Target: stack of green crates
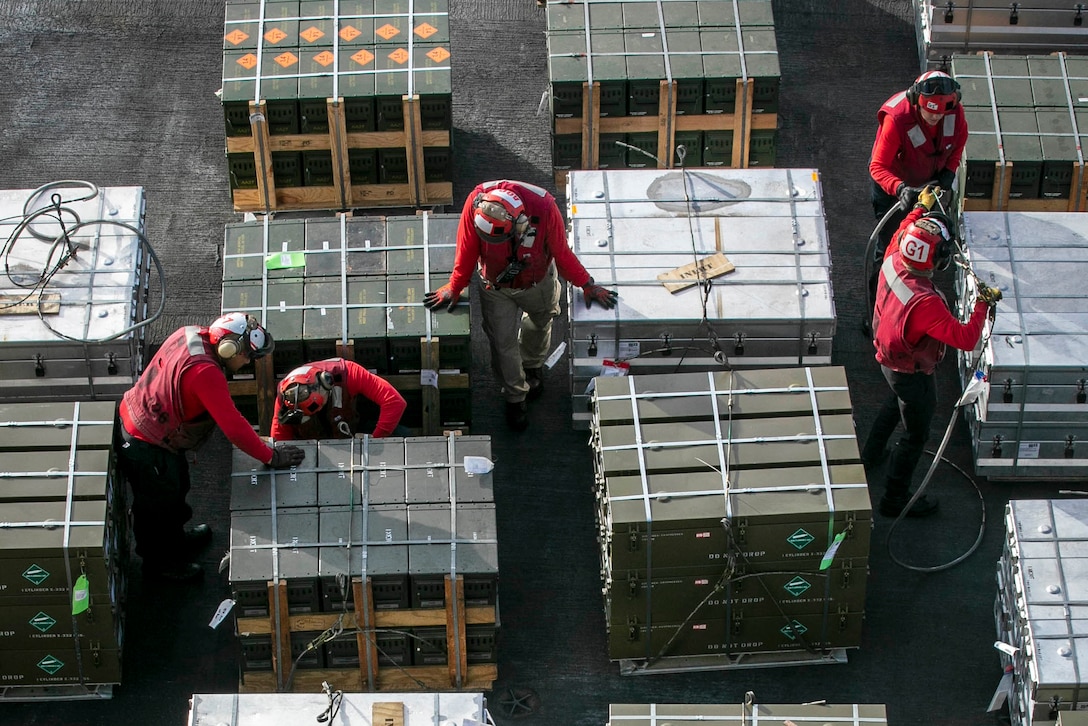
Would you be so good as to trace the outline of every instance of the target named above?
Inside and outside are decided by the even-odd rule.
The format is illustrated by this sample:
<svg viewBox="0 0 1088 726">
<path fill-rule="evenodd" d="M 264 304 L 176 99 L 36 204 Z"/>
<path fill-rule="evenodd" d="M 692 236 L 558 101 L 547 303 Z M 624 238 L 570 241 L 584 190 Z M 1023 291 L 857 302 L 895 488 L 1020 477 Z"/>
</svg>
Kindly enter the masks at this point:
<svg viewBox="0 0 1088 726">
<path fill-rule="evenodd" d="M 444 373 L 470 371 L 470 306 L 461 304 L 451 312 L 430 312 L 421 305 L 424 294 L 446 283 L 453 268 L 458 214 L 424 214 L 408 216 L 269 219 L 226 225 L 222 311 L 251 311 L 265 324 L 276 341 L 273 368 L 278 377 L 303 363 L 337 356 L 337 341 L 352 341 L 355 361 L 378 374 L 418 374 L 422 367 L 422 339 L 439 339 L 439 366 Z M 446 411 L 467 410 L 469 390 L 442 390 L 443 422 L 452 425 L 467 424 L 466 415 L 450 419 Z M 422 405 L 413 405 L 420 394 L 418 385 L 399 388 L 410 404 L 404 423 L 413 427 L 412 414 L 418 414 Z M 449 397 L 459 398 L 455 406 Z"/>
<path fill-rule="evenodd" d="M 47 695 L 42 687 L 53 687 L 56 698 L 108 694 L 121 677 L 126 567 L 129 551 L 126 486 L 115 468 L 113 450 L 116 403 L 100 401 L 0 404 L 0 520 L 6 524 L 0 529 L 0 683 L 15 688 L 4 695 L 16 701 L 22 691 L 29 700 Z"/>
<path fill-rule="evenodd" d="M 777 113 L 780 73 L 770 0 L 628 0 L 621 2 L 598 0 L 550 3 L 546 15 L 553 118 L 582 117 L 583 82 L 600 82 L 600 115 L 605 118 L 659 114 L 660 81 L 671 78 L 677 82 L 676 114 L 681 115 L 732 114 L 736 109 L 736 80 L 753 79 L 753 113 Z M 618 145 L 619 141 L 657 156 L 657 132 L 600 134 L 599 168 L 637 168 L 658 165 L 649 155 Z M 687 147 L 686 166 L 729 166 L 732 158 L 733 131 L 678 131 L 675 144 Z M 575 134 L 557 134 L 554 138 L 554 164 L 557 169 L 581 168 L 582 137 Z M 775 129 L 752 131 L 749 166 L 774 166 Z"/>
<path fill-rule="evenodd" d="M 961 85 L 963 103 L 970 134 L 965 152 L 966 164 L 964 194 L 966 198 L 990 199 L 999 180 L 995 180 L 995 163 L 1002 161 L 1012 163 L 1009 200 L 1032 200 L 1069 199 L 1079 170 L 1084 164 L 1083 149 L 1088 148 L 1088 109 L 1083 104 L 1088 95 L 1088 58 L 1059 54 L 1043 56 L 956 55 L 951 58 L 952 73 Z"/>
<path fill-rule="evenodd" d="M 344 98 L 347 133 L 404 130 L 402 95 L 418 94 L 423 130 L 451 130 L 451 95 L 448 0 L 226 0 L 222 98 L 227 136 L 251 135 L 249 102 L 266 100 L 269 131 L 272 135 L 329 134 L 326 99 Z M 332 186 L 335 167 L 329 150 L 271 152 L 276 187 Z M 353 148 L 349 140 L 350 173 L 353 184 L 408 184 L 408 161 L 405 148 Z M 228 153 L 231 189 L 252 189 L 258 186 L 253 154 Z M 449 147 L 424 148 L 426 183 L 452 181 Z"/>
</svg>

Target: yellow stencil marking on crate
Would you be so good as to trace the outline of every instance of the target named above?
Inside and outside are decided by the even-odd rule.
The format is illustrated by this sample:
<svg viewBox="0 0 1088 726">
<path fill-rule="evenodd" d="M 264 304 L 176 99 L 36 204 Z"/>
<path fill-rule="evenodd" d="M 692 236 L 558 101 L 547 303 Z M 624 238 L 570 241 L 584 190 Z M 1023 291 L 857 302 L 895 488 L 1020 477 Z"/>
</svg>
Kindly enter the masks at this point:
<svg viewBox="0 0 1088 726">
<path fill-rule="evenodd" d="M 274 58 L 274 61 L 283 68 L 287 68 L 297 63 L 299 59 L 297 56 L 289 51 L 287 51 Z"/>
<path fill-rule="evenodd" d="M 265 33 L 263 37 L 271 44 L 276 44 L 287 38 L 287 34 L 282 30 L 278 28 L 273 28 Z"/>
<path fill-rule="evenodd" d="M 345 41 L 352 41 L 363 33 L 352 25 L 345 25 L 338 33 L 341 38 Z"/>
<path fill-rule="evenodd" d="M 247 53 L 247 54 L 237 59 L 236 63 L 249 70 L 253 69 L 257 63 L 257 58 L 255 54 L 251 53 Z"/>
<path fill-rule="evenodd" d="M 233 45 L 237 45 L 247 40 L 250 36 L 240 29 L 235 29 L 223 37 Z"/>
<path fill-rule="evenodd" d="M 698 284 L 701 279 L 712 279 L 736 270 L 734 266 L 722 253 L 718 252 L 695 262 L 686 264 L 671 271 L 658 274 L 657 278 L 672 294 L 679 291 Z"/>
<path fill-rule="evenodd" d="M 450 53 L 445 48 L 439 47 L 430 51 L 426 54 L 430 59 L 437 63 L 441 63 L 450 57 Z"/>
<path fill-rule="evenodd" d="M 315 56 L 314 57 L 314 61 L 325 67 L 331 65 L 335 60 L 334 54 L 329 51 L 323 51 Z"/>
<path fill-rule="evenodd" d="M 43 293 L 38 297 L 31 299 L 26 299 L 26 295 L 0 294 L 0 315 L 16 315 L 37 314 L 40 310 L 42 314 L 60 314 L 60 293 Z"/>
<path fill-rule="evenodd" d="M 388 40 L 400 33 L 400 30 L 388 23 L 375 30 L 376 34 L 386 40 Z"/>
<path fill-rule="evenodd" d="M 369 51 L 363 49 L 349 57 L 360 65 L 365 66 L 373 60 L 375 56 Z"/>
<path fill-rule="evenodd" d="M 300 33 L 300 37 L 309 42 L 313 43 L 325 36 L 325 33 L 315 26 L 311 26 Z"/>
<path fill-rule="evenodd" d="M 438 32 L 436 28 L 428 23 L 424 22 L 414 28 L 414 32 L 419 36 L 424 39 L 428 38 L 435 33 Z"/>
<path fill-rule="evenodd" d="M 390 59 L 399 64 L 405 63 L 409 57 L 407 51 L 403 48 L 399 48 L 388 55 Z"/>
</svg>

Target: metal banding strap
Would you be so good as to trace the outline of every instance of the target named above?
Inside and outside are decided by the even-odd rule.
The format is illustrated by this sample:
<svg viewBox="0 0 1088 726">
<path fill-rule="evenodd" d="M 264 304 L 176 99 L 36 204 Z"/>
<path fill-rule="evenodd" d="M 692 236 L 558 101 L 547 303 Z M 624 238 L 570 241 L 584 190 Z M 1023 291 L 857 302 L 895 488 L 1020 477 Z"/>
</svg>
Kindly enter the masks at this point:
<svg viewBox="0 0 1088 726">
<path fill-rule="evenodd" d="M 656 7 L 662 43 L 665 77 L 668 89 L 668 101 L 667 108 L 672 109 L 673 105 L 674 89 L 667 35 L 661 0 L 656 0 Z M 674 128 L 675 121 L 674 114 L 670 112 L 666 116 L 666 139 L 674 139 Z M 672 148 L 663 150 L 668 156 L 664 166 L 671 168 Z M 663 151 L 658 149 L 659 154 Z"/>
<path fill-rule="evenodd" d="M 362 611 L 364 636 L 368 641 L 372 638 L 376 645 L 377 639 L 370 618 L 372 606 L 369 600 L 369 590 L 367 586 L 369 529 L 369 451 L 370 435 L 365 435 L 361 454 L 362 524 L 361 563 L 360 570 L 362 601 L 360 605 Z M 349 518 L 349 539 L 347 543 L 347 569 L 346 588 L 342 595 L 346 606 L 348 595 L 352 588 L 351 581 L 351 554 L 352 550 L 351 529 L 354 520 L 355 442 L 352 438 L 351 466 L 349 480 L 350 495 Z M 374 651 L 369 645 L 366 649 L 366 670 L 368 686 L 372 691 L 378 666 L 372 657 Z"/>
<path fill-rule="evenodd" d="M 718 715 L 691 713 L 659 713 L 659 708 L 671 709 L 671 705 L 648 704 L 649 714 L 609 714 L 609 723 L 613 724 L 624 721 L 637 721 L 640 725 L 661 726 L 678 723 L 715 721 L 720 722 L 732 722 L 737 716 L 733 714 L 724 714 Z M 788 720 L 799 724 L 811 724 L 815 726 L 823 726 L 830 721 L 847 726 L 887 726 L 887 718 L 861 716 L 858 704 L 851 704 L 851 714 L 847 716 L 836 716 L 820 715 L 804 716 L 789 714 Z M 761 719 L 759 704 L 751 704 L 751 712 L 742 716 L 752 726 L 757 726 L 761 723 L 771 726 L 781 726 L 786 715 L 776 710 L 775 715 L 767 714 Z M 742 712 L 746 708 L 741 706 Z"/>
<path fill-rule="evenodd" d="M 341 300 L 346 303 L 348 299 L 347 286 L 347 267 L 346 260 L 348 236 L 346 230 L 346 215 L 342 214 L 339 217 L 340 247 L 341 251 L 340 256 L 340 280 Z M 348 309 L 346 304 L 341 306 L 341 339 L 346 346 L 349 339 Z M 351 462 L 354 464 L 354 457 Z"/>
<path fill-rule="evenodd" d="M 423 268 L 424 284 L 423 288 L 425 293 L 431 289 L 430 272 L 429 247 L 429 223 L 431 218 L 428 212 L 422 212 L 423 234 L 422 240 L 423 246 Z M 432 315 L 429 310 L 424 309 L 425 329 L 427 343 L 431 342 L 432 336 Z"/>
<path fill-rule="evenodd" d="M 749 78 L 747 72 L 744 41 L 742 29 L 740 9 L 738 0 L 732 0 L 739 61 L 743 93 L 735 99 L 734 112 L 735 127 L 734 138 L 743 147 L 744 155 L 740 160 L 742 168 L 747 166 L 747 156 L 750 152 L 750 131 L 748 127 L 750 114 L 747 112 L 750 93 L 755 92 L 749 90 Z"/>
<path fill-rule="evenodd" d="M 272 580 L 274 593 L 272 606 L 275 634 L 282 633 L 282 620 L 289 614 L 281 612 L 279 592 L 279 584 L 280 580 L 279 571 L 278 520 L 276 480 L 276 469 L 270 468 L 270 499 L 271 533 L 270 539 L 272 552 Z M 277 664 L 284 664 L 282 638 L 273 636 Z M 281 666 L 276 674 L 277 678 L 287 676 Z M 277 682 L 277 690 L 286 684 L 282 682 Z"/>
<path fill-rule="evenodd" d="M 450 520 L 451 541 L 450 546 L 450 598 L 451 602 L 447 603 L 451 618 L 451 623 L 454 633 L 446 635 L 454 644 L 454 652 L 451 657 L 456 658 L 456 687 L 461 689 L 463 678 L 468 675 L 461 672 L 461 640 L 458 635 L 462 628 L 461 620 L 464 616 L 459 607 L 457 580 L 457 497 L 456 466 L 453 465 L 456 460 L 455 442 L 456 436 L 447 435 L 447 459 L 450 465 L 449 472 Z"/>
<path fill-rule="evenodd" d="M 983 59 L 986 71 L 986 80 L 990 95 L 990 106 L 992 113 L 998 152 L 1000 173 L 997 189 L 1002 191 L 1005 186 L 1005 179 L 1008 172 L 1004 154 L 1004 149 L 996 99 L 996 94 L 991 65 L 991 53 L 983 53 Z M 995 211 L 1006 211 L 1002 208 L 1008 203 L 1001 193 Z"/>
<path fill-rule="evenodd" d="M 806 298 L 808 293 L 804 286 L 803 269 L 801 265 L 802 260 L 797 242 L 799 231 L 797 220 L 797 202 L 791 195 L 787 201 L 790 208 L 790 219 L 794 240 L 793 251 L 795 278 L 795 292 L 798 302 L 798 320 L 801 325 L 801 330 L 798 339 L 798 353 L 797 360 L 798 364 L 803 364 L 805 355 L 807 350 L 804 332 L 804 324 L 806 320 Z M 786 169 L 787 189 L 791 191 L 794 187 L 792 170 Z"/>
<path fill-rule="evenodd" d="M 815 386 L 812 376 L 812 369 L 806 366 L 804 369 L 815 428 L 815 435 L 820 457 L 820 465 L 824 482 L 825 494 L 829 511 L 828 530 L 828 547 L 834 541 L 834 528 L 835 510 L 833 488 L 831 482 L 825 439 L 823 432 Z"/>
<path fill-rule="evenodd" d="M 262 324 L 268 325 L 268 287 L 269 283 L 267 266 L 261 263 L 261 298 L 260 311 Z M 262 260 L 267 259 L 269 252 L 270 216 L 265 214 L 262 222 L 263 238 L 263 253 Z M 261 8 L 263 13 L 264 4 L 262 0 Z"/>
<path fill-rule="evenodd" d="M 609 175 L 606 171 L 600 174 L 602 186 L 603 200 L 606 217 L 606 232 L 609 243 L 609 265 L 611 278 L 614 283 L 617 279 L 616 260 L 614 252 L 614 230 L 610 191 L 608 181 Z M 615 356 L 619 358 L 620 327 L 621 323 L 620 314 L 620 305 L 618 301 L 611 312 L 613 327 L 613 334 L 616 345 Z"/>
<path fill-rule="evenodd" d="M 1062 52 L 1057 54 L 1059 56 L 1063 85 L 1066 95 L 1067 108 L 1074 136 L 1078 167 L 1083 170 L 1085 160 L 1080 139 L 1082 133 L 1088 133 L 1088 128 L 1080 130 L 1077 124 L 1077 115 L 1071 93 L 1066 58 L 1066 53 Z M 1070 199 L 1080 200 L 1082 196 L 1082 190 L 1086 181 L 1083 172 L 1076 175 L 1076 188 L 1070 190 Z"/>
<path fill-rule="evenodd" d="M 1029 341 L 1032 333 L 1028 329 L 1020 297 L 1018 268 L 1010 226 L 1010 212 L 1004 212 L 1002 218 L 1004 226 L 1004 243 L 1008 250 L 1010 275 L 1013 295 L 1016 301 L 1016 310 L 1022 342 L 1022 352 L 1024 363 L 1024 374 L 1025 380 L 1022 382 L 1025 400 L 1020 402 L 1017 413 L 1017 427 L 1018 437 L 1017 446 L 1014 452 L 1012 466 L 1015 467 L 1019 465 L 1020 454 L 1019 437 L 1023 435 L 1026 400 L 1028 390 L 1026 377 L 1031 365 L 1030 360 L 1031 347 Z M 993 334 L 991 329 L 990 345 L 993 346 Z"/>
<path fill-rule="evenodd" d="M 339 32 L 333 32 L 333 36 L 332 40 L 333 44 L 333 69 L 332 78 L 333 84 L 332 93 L 332 97 L 338 103 L 340 102 L 339 85 L 339 77 L 340 73 L 339 62 Z M 335 18 L 340 18 L 340 0 L 334 0 L 334 5 L 333 10 Z"/>
<path fill-rule="evenodd" d="M 263 39 L 265 32 L 265 13 L 267 0 L 262 0 L 259 4 L 258 31 L 258 39 L 256 53 L 256 72 L 254 82 L 254 105 L 259 108 L 262 94 L 261 87 L 263 64 Z M 265 154 L 265 134 L 253 134 L 257 153 L 256 158 L 261 166 L 259 178 L 268 179 L 272 174 L 272 170 L 264 166 Z M 264 206 L 266 210 L 272 208 L 272 201 L 267 184 L 259 184 L 264 194 Z M 264 121 L 267 128 L 267 120 L 257 112 L 250 115 L 251 127 L 254 120 Z"/>
<path fill-rule="evenodd" d="M 647 392 L 634 394 L 637 399 L 650 399 L 660 397 L 706 396 L 706 391 L 666 392 Z M 758 394 L 797 393 L 796 385 L 785 387 L 772 387 L 757 389 L 747 389 L 743 392 L 747 395 Z M 849 391 L 848 386 L 813 386 L 813 392 L 830 392 Z M 630 396 L 626 394 L 609 395 L 598 396 L 598 400 L 627 400 Z"/>
<path fill-rule="evenodd" d="M 65 569 L 69 598 L 74 597 L 74 586 L 72 574 L 70 557 L 68 552 L 70 541 L 72 510 L 74 499 L 74 479 L 71 473 L 75 470 L 78 441 L 80 404 L 77 400 L 73 405 L 73 422 L 70 440 L 67 485 L 65 504 L 65 519 L 62 550 L 64 554 Z M 85 679 L 77 618 L 73 613 L 72 622 L 77 667 L 80 683 L 84 685 Z M 108 547 L 108 542 L 103 544 Z"/>
<path fill-rule="evenodd" d="M 647 581 L 645 655 L 648 660 L 652 656 L 651 639 L 651 624 L 653 561 L 652 553 L 653 543 L 653 532 L 651 502 L 651 495 L 649 488 L 648 476 L 642 437 L 641 424 L 638 409 L 638 397 L 635 390 L 635 377 L 627 376 L 633 420 L 634 445 L 637 450 L 640 476 L 643 491 L 644 513 L 646 524 L 646 559 Z"/>
<path fill-rule="evenodd" d="M 728 408 L 728 429 L 723 440 L 714 371 L 708 371 L 707 374 L 713 414 L 714 418 L 715 436 L 718 451 L 719 471 L 722 481 L 721 493 L 724 499 L 726 518 L 731 520 L 732 516 L 729 475 L 729 468 L 731 449 L 732 439 L 731 435 L 732 415 L 732 380 L 733 372 L 729 371 L 730 380 L 729 387 L 730 404 Z"/>
</svg>

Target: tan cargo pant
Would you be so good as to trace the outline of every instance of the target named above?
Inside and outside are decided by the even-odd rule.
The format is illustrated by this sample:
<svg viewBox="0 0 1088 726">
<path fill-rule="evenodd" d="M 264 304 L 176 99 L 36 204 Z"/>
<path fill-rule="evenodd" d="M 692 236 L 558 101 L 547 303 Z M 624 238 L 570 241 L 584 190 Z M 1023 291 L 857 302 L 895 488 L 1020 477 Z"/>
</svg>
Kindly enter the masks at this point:
<svg viewBox="0 0 1088 726">
<path fill-rule="evenodd" d="M 545 277 L 536 285 L 527 289 L 488 289 L 486 283 L 482 283 L 480 300 L 483 328 L 489 340 L 492 370 L 502 386 L 504 398 L 511 403 L 524 401 L 529 389 L 523 369 L 541 367 L 550 349 L 552 321 L 559 315 L 560 288 L 553 262 Z"/>
</svg>

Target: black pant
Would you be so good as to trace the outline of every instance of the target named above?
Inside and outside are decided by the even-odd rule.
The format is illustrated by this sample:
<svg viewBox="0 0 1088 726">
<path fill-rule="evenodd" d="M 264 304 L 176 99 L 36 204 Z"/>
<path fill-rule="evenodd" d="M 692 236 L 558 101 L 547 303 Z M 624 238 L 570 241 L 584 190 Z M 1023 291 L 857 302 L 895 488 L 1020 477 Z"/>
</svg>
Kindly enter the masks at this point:
<svg viewBox="0 0 1088 726">
<path fill-rule="evenodd" d="M 904 424 L 905 432 L 891 452 L 886 475 L 885 498 L 902 501 L 909 498 L 909 489 L 913 474 L 929 437 L 930 425 L 935 412 L 937 398 L 935 375 L 923 373 L 900 373 L 882 366 L 882 372 L 892 391 L 877 415 L 863 449 L 863 458 L 869 461 L 875 460 L 878 454 L 883 451 L 900 421 Z"/>
<path fill-rule="evenodd" d="M 192 518 L 193 512 L 185 500 L 190 488 L 189 467 L 184 453 L 175 454 L 163 448 L 120 434 L 115 443 L 119 466 L 132 491 L 133 528 L 136 541 L 136 551 L 143 559 L 145 568 L 154 569 L 169 568 L 186 562 L 184 525 Z"/>
<path fill-rule="evenodd" d="M 907 215 L 907 211 L 899 210 L 888 219 L 879 232 L 870 263 L 870 269 L 868 283 L 870 314 L 875 303 L 875 299 L 880 270 L 886 249 L 897 230 Z M 871 201 L 877 222 L 898 202 L 897 197 L 887 194 L 875 181 L 871 180 Z"/>
</svg>

